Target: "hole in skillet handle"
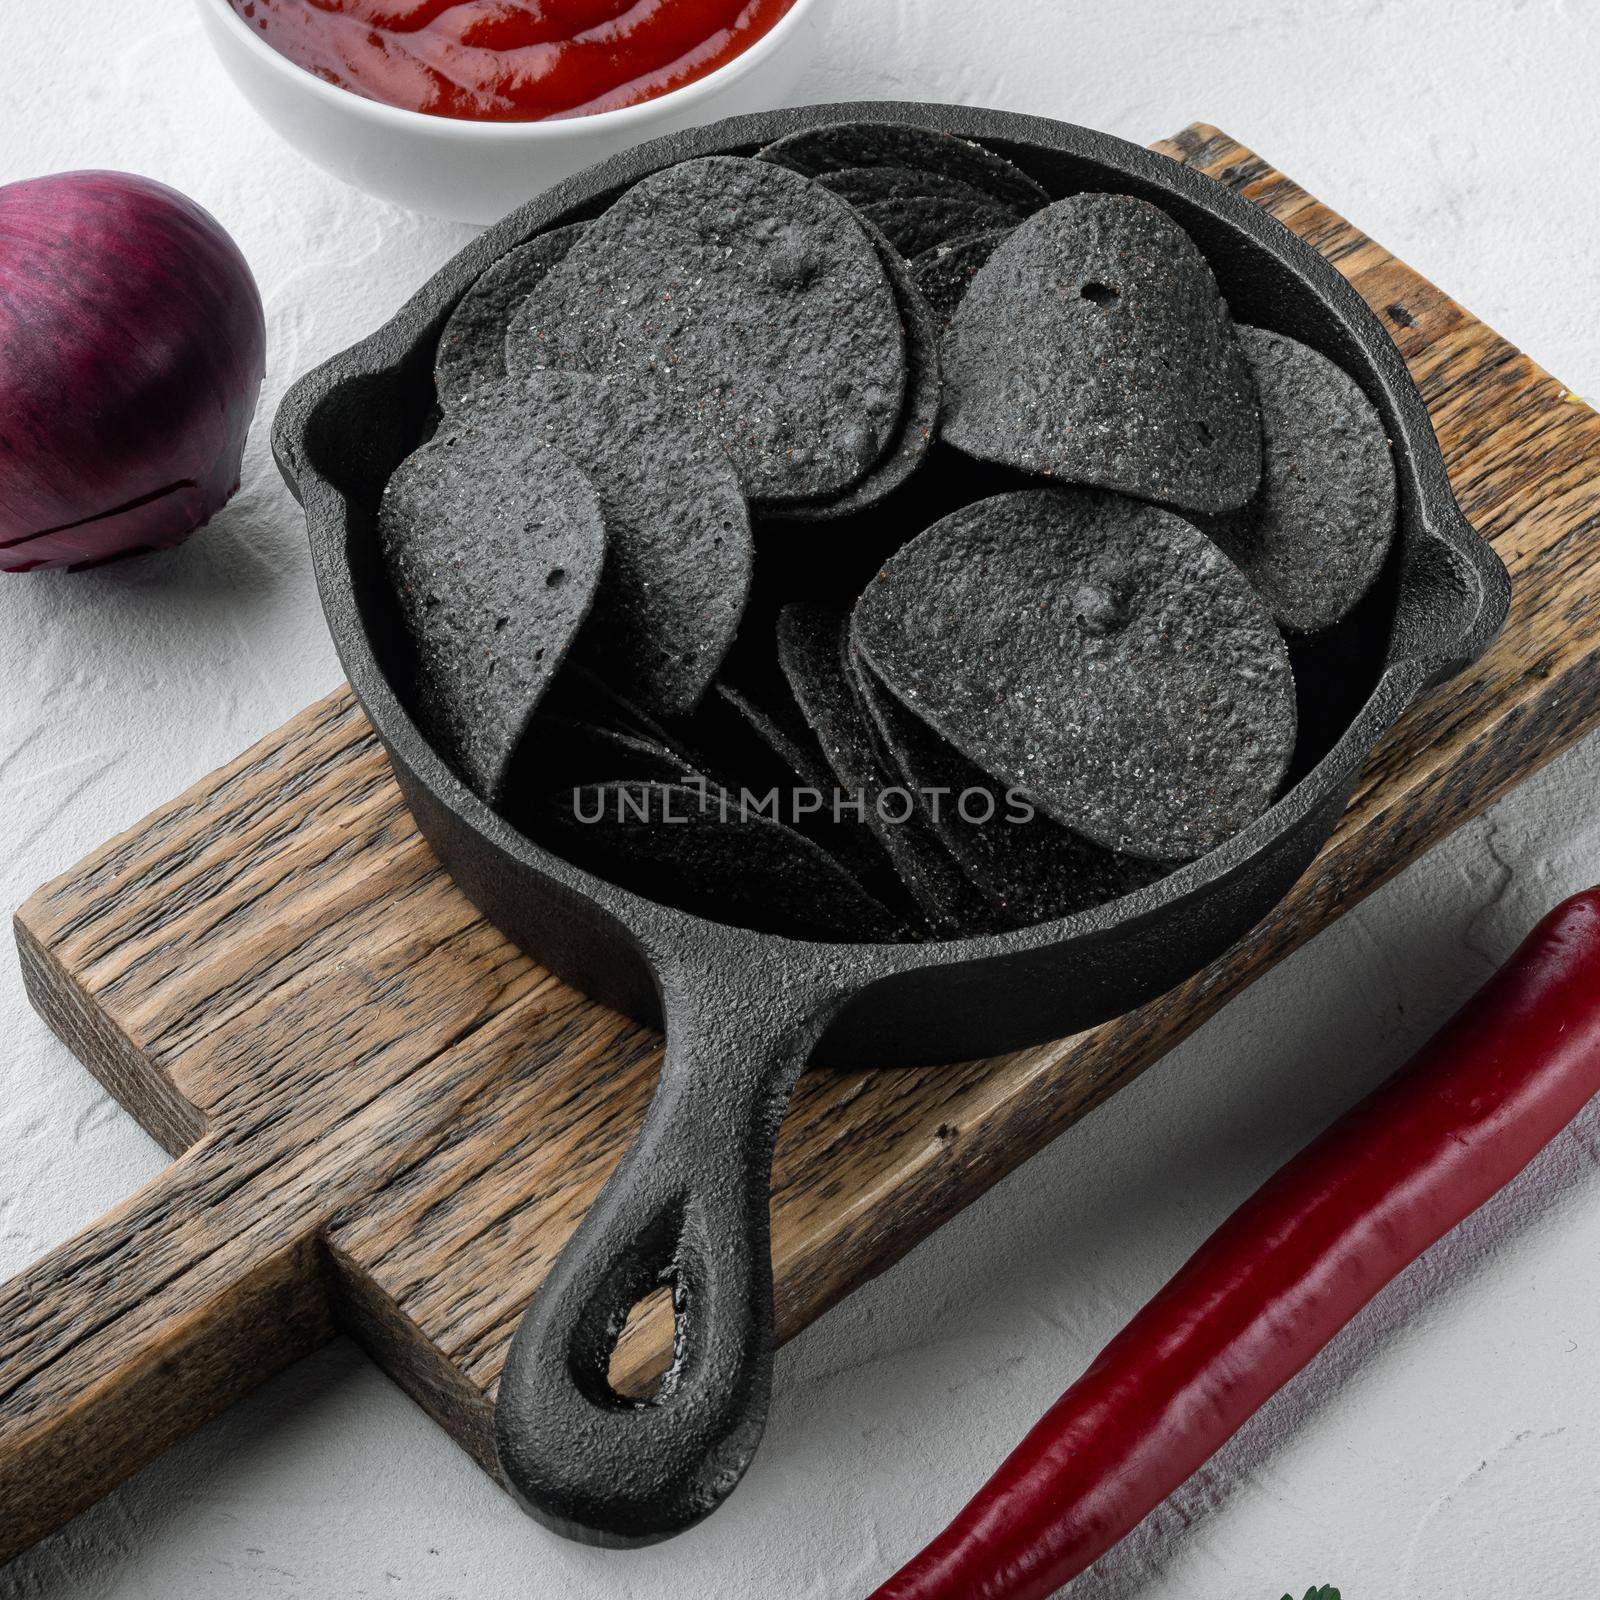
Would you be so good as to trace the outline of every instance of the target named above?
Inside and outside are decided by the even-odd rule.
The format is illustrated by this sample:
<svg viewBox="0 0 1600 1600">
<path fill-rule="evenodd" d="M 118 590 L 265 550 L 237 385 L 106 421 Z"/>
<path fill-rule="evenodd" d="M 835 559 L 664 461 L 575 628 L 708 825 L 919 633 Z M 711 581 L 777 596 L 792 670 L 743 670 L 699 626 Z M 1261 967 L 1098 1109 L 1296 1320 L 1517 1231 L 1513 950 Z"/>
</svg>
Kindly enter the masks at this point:
<svg viewBox="0 0 1600 1600">
<path fill-rule="evenodd" d="M 675 1275 L 669 1271 L 665 1279 L 636 1303 L 628 1315 L 610 1354 L 607 1382 L 612 1392 L 624 1401 L 636 1404 L 649 1403 L 661 1396 L 666 1373 L 677 1356 L 679 1317 L 685 1302 Z M 665 1317 L 670 1317 L 673 1333 L 666 1367 L 656 1363 L 639 1367 L 634 1364 L 635 1341 L 644 1341 L 644 1350 L 653 1351 L 656 1330 Z"/>
<path fill-rule="evenodd" d="M 660 980 L 668 1043 L 660 1083 L 641 1130 L 534 1296 L 510 1347 L 495 1403 L 496 1450 L 504 1480 L 525 1510 L 556 1533 L 585 1543 L 613 1547 L 647 1545 L 681 1532 L 714 1511 L 740 1481 L 760 1442 L 770 1395 L 774 1340 L 769 1221 L 771 1168 L 778 1127 L 811 1048 L 848 996 L 849 986 L 821 947 L 704 926 L 706 941 L 690 975 Z M 675 1317 L 673 1359 L 654 1392 L 646 1397 L 618 1392 L 611 1363 L 632 1311 L 666 1284 L 672 1288 Z"/>
</svg>

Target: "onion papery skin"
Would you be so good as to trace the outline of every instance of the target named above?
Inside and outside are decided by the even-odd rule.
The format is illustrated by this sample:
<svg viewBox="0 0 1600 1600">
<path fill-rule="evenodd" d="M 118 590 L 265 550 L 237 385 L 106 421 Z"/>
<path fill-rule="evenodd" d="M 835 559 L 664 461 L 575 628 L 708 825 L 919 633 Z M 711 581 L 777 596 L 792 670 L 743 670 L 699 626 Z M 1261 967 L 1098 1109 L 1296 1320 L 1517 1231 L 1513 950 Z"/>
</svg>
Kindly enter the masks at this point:
<svg viewBox="0 0 1600 1600">
<path fill-rule="evenodd" d="M 265 320 L 260 296 L 247 262 L 229 235 L 208 212 L 165 184 L 121 172 L 89 171 L 53 175 L 0 187 L 0 570 L 77 569 L 180 543 L 224 505 L 239 486 L 243 450 L 265 372 Z"/>
</svg>

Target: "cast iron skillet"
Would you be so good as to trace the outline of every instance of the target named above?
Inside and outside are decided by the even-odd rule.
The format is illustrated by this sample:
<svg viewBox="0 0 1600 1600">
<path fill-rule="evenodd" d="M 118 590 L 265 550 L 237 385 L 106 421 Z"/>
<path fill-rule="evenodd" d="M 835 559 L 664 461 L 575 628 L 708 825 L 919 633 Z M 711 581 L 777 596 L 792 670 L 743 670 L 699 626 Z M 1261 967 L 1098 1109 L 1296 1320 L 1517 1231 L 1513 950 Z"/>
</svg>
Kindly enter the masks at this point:
<svg viewBox="0 0 1600 1600">
<path fill-rule="evenodd" d="M 1150 1000 L 1211 961 L 1266 913 L 1307 866 L 1340 817 L 1363 759 L 1417 695 L 1474 660 L 1500 629 L 1509 601 L 1507 573 L 1455 505 L 1424 405 L 1386 331 L 1339 273 L 1276 221 L 1202 174 L 1103 134 L 1044 120 L 978 109 L 881 103 L 819 107 L 743 118 L 657 140 L 582 174 L 523 207 L 461 252 L 376 333 L 299 381 L 278 411 L 273 442 L 282 471 L 304 506 L 325 613 L 348 678 L 384 744 L 418 826 L 466 894 L 519 945 L 595 999 L 667 1031 L 664 1075 L 642 1131 L 538 1293 L 512 1345 L 498 1394 L 497 1444 L 504 1477 L 529 1511 L 562 1534 L 605 1545 L 643 1544 L 678 1532 L 713 1510 L 738 1482 L 759 1443 L 770 1391 L 772 1327 L 767 1190 L 776 1131 L 803 1063 L 935 1063 L 998 1053 L 1069 1034 Z M 804 125 L 850 119 L 914 120 L 994 145 L 1056 194 L 1107 189 L 1143 196 L 1168 210 L 1205 251 L 1238 320 L 1285 332 L 1322 350 L 1358 381 L 1385 417 L 1399 482 L 1399 542 L 1379 588 L 1325 650 L 1321 680 L 1343 686 L 1343 705 L 1302 704 L 1303 746 L 1289 786 L 1268 813 L 1216 851 L 1129 897 L 1049 924 L 959 942 L 874 946 L 803 942 L 722 925 L 652 902 L 580 870 L 522 836 L 474 796 L 430 748 L 402 701 L 404 640 L 375 548 L 373 513 L 387 476 L 418 441 L 433 403 L 432 355 L 442 323 L 463 291 L 491 261 L 542 229 L 599 213 L 630 182 L 684 158 L 750 150 Z M 642 1405 L 615 1396 L 606 1380 L 609 1352 L 631 1306 L 665 1281 L 677 1302 L 677 1358 L 658 1395 Z"/>
</svg>

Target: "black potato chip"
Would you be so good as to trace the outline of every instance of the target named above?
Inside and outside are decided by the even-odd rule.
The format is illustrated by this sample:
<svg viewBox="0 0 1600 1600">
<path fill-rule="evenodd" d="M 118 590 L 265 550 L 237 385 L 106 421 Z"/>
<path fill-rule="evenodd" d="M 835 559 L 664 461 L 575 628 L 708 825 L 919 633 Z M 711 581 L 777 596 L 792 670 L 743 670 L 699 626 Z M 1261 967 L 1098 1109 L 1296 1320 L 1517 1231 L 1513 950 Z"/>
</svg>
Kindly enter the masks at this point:
<svg viewBox="0 0 1600 1600">
<path fill-rule="evenodd" d="M 674 722 L 674 729 L 684 744 L 703 755 L 703 771 L 731 791 L 745 790 L 762 797 L 779 790 L 780 803 L 772 812 L 777 820 L 793 823 L 797 820 L 791 813 L 789 796 L 799 779 L 783 756 L 775 751 L 746 713 L 749 706 L 722 682 L 712 684 L 692 716 Z"/>
<path fill-rule="evenodd" d="M 530 726 L 515 764 L 513 784 L 522 783 L 546 792 L 557 785 L 621 779 L 680 783 L 705 776 L 697 767 L 672 748 L 641 733 L 546 713 L 543 709 Z"/>
<path fill-rule="evenodd" d="M 999 200 L 960 178 L 941 173 L 904 166 L 859 166 L 819 174 L 814 180 L 857 208 L 884 201 L 915 199 L 943 199 L 963 202 L 990 212 L 998 211 L 1004 226 L 1012 225 L 1033 208 L 1022 208 Z"/>
<path fill-rule="evenodd" d="M 712 694 L 731 715 L 738 718 L 749 734 L 763 746 L 790 784 L 822 791 L 831 787 L 833 780 L 831 772 L 819 749 L 811 741 L 800 738 L 794 730 L 785 728 L 779 718 L 742 691 L 729 684 L 719 683 L 713 686 Z"/>
<path fill-rule="evenodd" d="M 504 349 L 507 328 L 517 307 L 585 230 L 581 222 L 540 234 L 499 258 L 476 279 L 457 304 L 441 334 L 435 357 L 435 386 L 440 405 L 448 407 L 476 384 L 505 376 Z"/>
<path fill-rule="evenodd" d="M 570 655 L 568 661 L 551 688 L 541 708 L 541 712 L 607 728 L 665 748 L 684 763 L 688 771 L 704 772 L 704 754 L 692 748 L 690 743 Z"/>
<path fill-rule="evenodd" d="M 862 480 L 842 493 L 824 500 L 769 508 L 768 516 L 776 520 L 813 523 L 838 520 L 876 506 L 902 486 L 921 466 L 937 434 L 943 389 L 939 352 L 939 330 L 932 313 L 913 283 L 907 265 L 888 242 L 877 236 L 877 244 L 901 314 L 908 373 L 905 403 L 898 427 L 885 455 Z"/>
<path fill-rule="evenodd" d="M 780 793 L 780 817 L 815 840 L 873 895 L 907 920 L 920 921 L 887 855 L 869 828 L 847 809 L 836 812 L 833 803 L 836 780 L 817 740 L 786 685 L 771 698 L 758 701 L 732 685 L 715 684 L 706 704 L 719 697 L 730 716 L 742 718 L 748 735 L 762 745 L 766 759 L 751 766 L 761 784 L 772 774 Z"/>
<path fill-rule="evenodd" d="M 477 388 L 460 403 L 458 425 L 480 427 L 487 436 L 508 441 L 528 437 L 552 446 L 580 466 L 599 494 L 607 532 L 606 561 L 599 594 L 577 650 L 584 663 L 636 703 L 659 717 L 692 710 L 714 677 L 739 627 L 748 591 L 753 557 L 747 508 L 731 463 L 718 444 L 697 437 L 657 388 L 578 373 L 535 371 Z"/>
<path fill-rule="evenodd" d="M 888 851 L 902 886 L 920 882 L 922 898 L 918 903 L 929 928 L 940 937 L 957 937 L 997 931 L 1006 924 L 950 857 L 937 833 L 928 825 L 916 796 L 902 784 L 900 773 L 868 706 L 866 683 L 869 669 L 849 644 L 849 622 L 845 617 L 840 632 L 840 650 L 856 714 L 870 744 L 875 768 L 885 786 L 878 794 L 878 814 L 899 848 Z"/>
<path fill-rule="evenodd" d="M 913 281 L 926 300 L 942 328 L 948 324 L 975 277 L 1012 229 L 990 230 L 938 245 L 911 260 L 910 269 Z"/>
<path fill-rule="evenodd" d="M 761 161 L 713 156 L 679 164 L 638 182 L 596 221 L 523 303 L 507 334 L 506 365 L 513 377 L 544 366 L 604 374 L 659 385 L 672 404 L 724 444 L 749 499 L 781 503 L 835 496 L 864 477 L 883 456 L 899 423 L 908 375 L 899 311 L 878 252 L 851 207 L 803 177 Z"/>
<path fill-rule="evenodd" d="M 1383 423 L 1371 402 L 1347 374 L 1317 351 L 1284 336 L 1257 328 L 1239 327 L 1238 338 L 1252 369 L 1260 401 L 1265 457 L 1261 487 L 1253 500 L 1238 512 L 1208 520 L 1201 525 L 1246 574 L 1285 630 L 1300 634 L 1319 632 L 1342 619 L 1370 589 L 1385 561 L 1395 531 L 1396 479 Z"/>
<path fill-rule="evenodd" d="M 837 861 L 811 840 L 714 785 L 612 782 L 577 788 L 558 809 L 555 825 L 573 857 L 648 897 L 661 899 L 714 920 L 800 937 L 869 942 L 904 939 L 906 926 L 867 892 Z"/>
<path fill-rule="evenodd" d="M 563 455 L 531 440 L 488 444 L 470 431 L 448 428 L 401 463 L 385 487 L 377 517 L 380 547 L 417 654 L 419 712 L 433 742 L 482 799 L 498 803 L 512 759 L 530 719 L 588 615 L 600 583 L 607 537 L 599 497 L 580 469 Z"/>
<path fill-rule="evenodd" d="M 1028 926 L 1111 901 L 1159 878 L 1168 868 L 1107 850 L 1078 836 L 1016 797 L 959 753 L 878 682 L 864 662 L 859 679 L 885 745 L 906 785 L 914 792 L 932 828 L 963 872 L 996 905 L 1006 927 Z"/>
<path fill-rule="evenodd" d="M 915 198 L 879 202 L 859 207 L 860 214 L 882 232 L 902 257 L 909 261 L 944 243 L 1015 224 L 1002 207 L 980 207 L 962 201 L 939 198 Z"/>
<path fill-rule="evenodd" d="M 964 453 L 1075 483 L 1110 489 L 1196 511 L 1223 512 L 1243 505 L 1259 486 L 1262 466 L 1261 424 L 1253 380 L 1209 265 L 1186 233 L 1155 205 L 1125 195 L 1081 194 L 1045 208 L 1017 227 L 978 273 L 952 319 L 943 341 L 946 393 L 943 435 Z"/>
<path fill-rule="evenodd" d="M 849 122 L 804 129 L 771 143 L 760 152 L 760 158 L 811 176 L 848 168 L 878 166 L 909 167 L 958 178 L 1026 214 L 1048 203 L 1048 192 L 1013 163 L 979 144 L 922 126 L 890 122 Z"/>
<path fill-rule="evenodd" d="M 846 672 L 843 648 L 846 614 L 823 606 L 795 604 L 784 607 L 777 619 L 777 661 L 795 703 L 825 759 L 827 787 L 838 790 L 844 799 L 863 798 L 862 808 L 848 807 L 842 814 L 857 818 L 878 835 L 878 826 L 872 814 L 872 797 L 888 776 L 877 767 L 874 749 Z"/>
<path fill-rule="evenodd" d="M 843 814 L 858 816 L 874 834 L 931 931 L 942 938 L 985 930 L 990 924 L 989 910 L 918 815 L 915 799 L 890 773 L 856 682 L 847 645 L 847 618 L 826 608 L 794 604 L 779 614 L 778 659 L 799 707 L 815 733 L 832 769 L 842 806 L 854 802 L 854 810 Z"/>
<path fill-rule="evenodd" d="M 1271 618 L 1239 570 L 1193 526 L 1161 508 L 1103 493 L 1042 490 L 1001 496 L 954 513 L 902 547 L 860 597 L 853 616 L 853 642 L 882 683 L 982 770 L 1024 791 L 1056 821 L 1112 850 L 1154 861 L 1187 861 L 1222 843 L 1270 806 L 1293 753 L 1296 723 L 1295 691 L 1287 650 Z"/>
</svg>

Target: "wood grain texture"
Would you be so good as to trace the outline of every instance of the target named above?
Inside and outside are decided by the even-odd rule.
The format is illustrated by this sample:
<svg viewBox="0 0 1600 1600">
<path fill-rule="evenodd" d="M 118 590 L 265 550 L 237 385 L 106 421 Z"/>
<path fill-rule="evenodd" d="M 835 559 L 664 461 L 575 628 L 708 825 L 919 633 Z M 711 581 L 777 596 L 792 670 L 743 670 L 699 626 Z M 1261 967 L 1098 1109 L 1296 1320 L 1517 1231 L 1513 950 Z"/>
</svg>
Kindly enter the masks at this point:
<svg viewBox="0 0 1600 1600">
<path fill-rule="evenodd" d="M 16 917 L 28 992 L 51 1025 L 178 1161 L 148 1189 L 0 1290 L 0 1559 L 27 1546 L 181 1435 L 342 1324 L 490 1471 L 493 1391 L 509 1337 L 535 1287 L 637 1126 L 660 1063 L 656 1036 L 586 1001 L 503 942 L 456 892 L 416 834 L 365 719 L 344 692 L 330 697 L 33 896 Z M 1482 662 L 1416 707 L 1373 756 L 1338 832 L 1284 903 L 1231 953 L 1168 996 L 1088 1034 L 995 1060 L 927 1071 L 813 1072 L 802 1083 L 779 1144 L 772 1203 L 779 1332 L 790 1337 L 1156 1060 L 1259 974 L 1600 720 L 1599 417 L 1445 296 L 1260 160 L 1212 129 L 1194 127 L 1162 147 L 1259 203 L 1333 259 L 1391 328 L 1427 399 L 1464 511 L 1508 562 L 1515 590 L 1507 631 Z M 630 1328 L 614 1370 L 636 1384 L 662 1363 L 668 1330 L 660 1314 Z"/>
</svg>

